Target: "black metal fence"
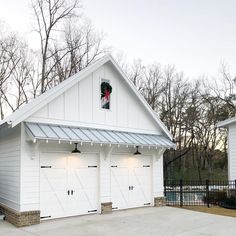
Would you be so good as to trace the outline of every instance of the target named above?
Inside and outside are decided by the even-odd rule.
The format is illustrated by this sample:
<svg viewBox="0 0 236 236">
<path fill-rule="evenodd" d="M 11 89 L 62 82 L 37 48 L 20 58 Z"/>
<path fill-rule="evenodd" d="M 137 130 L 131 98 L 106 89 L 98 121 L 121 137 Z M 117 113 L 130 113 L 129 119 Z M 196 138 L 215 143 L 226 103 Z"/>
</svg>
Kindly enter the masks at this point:
<svg viewBox="0 0 236 236">
<path fill-rule="evenodd" d="M 215 181 L 217 180 L 211 181 L 208 180 L 204 181 L 193 181 L 177 180 L 179 181 L 173 180 L 164 180 L 164 193 L 166 200 L 166 205 L 173 206 L 198 206 L 196 205 L 204 206 L 219 205 L 226 197 L 236 196 L 236 181 Z"/>
</svg>

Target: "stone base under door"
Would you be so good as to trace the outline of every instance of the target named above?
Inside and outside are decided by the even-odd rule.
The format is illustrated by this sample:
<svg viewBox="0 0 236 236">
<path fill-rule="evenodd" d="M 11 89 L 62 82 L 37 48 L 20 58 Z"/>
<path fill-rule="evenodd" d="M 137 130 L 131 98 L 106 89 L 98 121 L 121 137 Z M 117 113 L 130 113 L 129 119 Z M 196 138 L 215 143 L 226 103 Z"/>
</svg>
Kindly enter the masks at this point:
<svg viewBox="0 0 236 236">
<path fill-rule="evenodd" d="M 101 214 L 111 213 L 112 211 L 112 202 L 108 202 L 104 203 L 101 203 Z"/>
<path fill-rule="evenodd" d="M 154 200 L 154 206 L 157 207 L 165 206 L 166 204 L 165 197 L 155 197 Z"/>
<path fill-rule="evenodd" d="M 12 209 L 1 204 L 0 205 L 0 210 L 5 216 L 7 221 L 18 227 L 28 226 L 30 225 L 39 224 L 40 222 L 40 211 L 31 211 L 19 212 Z"/>
</svg>

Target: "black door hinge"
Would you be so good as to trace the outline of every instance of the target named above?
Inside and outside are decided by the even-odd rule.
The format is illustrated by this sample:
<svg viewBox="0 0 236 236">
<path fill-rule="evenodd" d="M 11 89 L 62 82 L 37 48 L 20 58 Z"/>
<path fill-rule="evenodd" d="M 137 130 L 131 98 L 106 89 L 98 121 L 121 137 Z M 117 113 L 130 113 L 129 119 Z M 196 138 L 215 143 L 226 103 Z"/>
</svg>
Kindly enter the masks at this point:
<svg viewBox="0 0 236 236">
<path fill-rule="evenodd" d="M 95 165 L 93 166 L 88 166 L 88 168 L 97 168 L 97 166 Z"/>
<path fill-rule="evenodd" d="M 112 168 L 119 167 L 117 165 L 113 165 L 111 166 Z"/>
<path fill-rule="evenodd" d="M 150 165 L 143 165 L 143 167 L 150 167 Z"/>
<path fill-rule="evenodd" d="M 113 207 L 112 210 L 114 210 L 118 209 L 118 207 Z"/>
<path fill-rule="evenodd" d="M 144 203 L 144 206 L 151 205 L 151 203 Z"/>
<path fill-rule="evenodd" d="M 40 217 L 40 219 L 52 218 L 50 217 L 52 216 L 44 216 Z"/>
<path fill-rule="evenodd" d="M 88 213 L 95 212 L 97 212 L 97 210 L 92 210 L 88 211 Z"/>
<path fill-rule="evenodd" d="M 41 166 L 41 168 L 52 168 L 52 166 Z"/>
</svg>

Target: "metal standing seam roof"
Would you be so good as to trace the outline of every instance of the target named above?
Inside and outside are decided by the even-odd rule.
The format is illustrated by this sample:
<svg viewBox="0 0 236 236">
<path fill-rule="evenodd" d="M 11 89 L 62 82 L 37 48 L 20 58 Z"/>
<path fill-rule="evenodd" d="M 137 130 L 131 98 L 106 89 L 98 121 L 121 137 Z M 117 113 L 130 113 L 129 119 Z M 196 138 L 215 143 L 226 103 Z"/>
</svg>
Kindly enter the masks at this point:
<svg viewBox="0 0 236 236">
<path fill-rule="evenodd" d="M 78 142 L 83 142 L 105 144 L 132 145 L 141 146 L 149 146 L 169 148 L 175 148 L 175 144 L 167 138 L 161 135 L 137 133 L 99 129 L 80 127 L 64 126 L 60 125 L 35 123 L 25 122 L 28 132 L 32 139 L 37 140 L 51 140 L 55 141 Z"/>
</svg>

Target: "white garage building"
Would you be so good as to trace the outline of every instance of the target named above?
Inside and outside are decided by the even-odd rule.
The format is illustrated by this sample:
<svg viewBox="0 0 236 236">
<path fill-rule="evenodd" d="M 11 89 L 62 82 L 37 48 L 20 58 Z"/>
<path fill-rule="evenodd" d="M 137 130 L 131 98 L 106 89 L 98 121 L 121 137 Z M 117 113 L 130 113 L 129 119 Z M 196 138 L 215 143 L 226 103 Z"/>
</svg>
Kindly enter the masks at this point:
<svg viewBox="0 0 236 236">
<path fill-rule="evenodd" d="M 7 220 L 18 226 L 40 223 L 40 220 L 95 213 L 103 213 L 116 210 L 138 207 L 159 205 L 163 199 L 163 163 L 162 154 L 168 148 L 174 148 L 175 144 L 171 141 L 172 137 L 167 129 L 122 71 L 112 57 L 108 55 L 95 62 L 88 67 L 32 101 L 5 119 L 0 122 L 0 209 L 6 216 Z"/>
</svg>

